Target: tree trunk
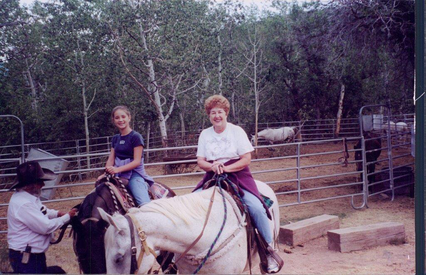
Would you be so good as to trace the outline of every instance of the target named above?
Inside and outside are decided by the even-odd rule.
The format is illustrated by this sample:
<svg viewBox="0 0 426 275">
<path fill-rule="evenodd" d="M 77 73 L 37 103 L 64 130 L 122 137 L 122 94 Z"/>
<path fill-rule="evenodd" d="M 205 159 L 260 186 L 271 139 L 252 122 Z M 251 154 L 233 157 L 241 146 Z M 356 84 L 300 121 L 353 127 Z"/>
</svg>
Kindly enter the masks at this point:
<svg viewBox="0 0 426 275">
<path fill-rule="evenodd" d="M 81 67 L 81 70 L 76 70 L 78 77 L 76 78 L 80 79 L 80 83 L 82 91 L 83 109 L 84 124 L 85 132 L 86 154 L 87 169 L 91 169 L 90 158 L 90 135 L 88 121 L 89 116 L 88 113 L 90 106 L 88 106 L 86 96 L 86 83 L 84 78 L 84 74 L 82 71 L 85 67 L 84 59 L 82 51 L 80 47 L 79 39 L 77 38 L 76 40 L 78 52 L 75 53 L 75 60 L 78 65 L 79 62 L 79 67 Z M 79 54 L 79 59 L 78 57 Z"/>
<path fill-rule="evenodd" d="M 220 34 L 218 32 L 217 38 L 219 46 L 218 63 L 218 90 L 220 95 L 222 95 L 222 88 L 223 84 L 222 77 L 222 46 L 223 48 L 222 43 L 220 38 Z"/>
<path fill-rule="evenodd" d="M 153 61 L 150 57 L 147 61 L 147 65 L 149 72 L 149 80 L 148 91 L 154 95 L 154 101 L 156 105 L 157 116 L 158 116 L 160 132 L 162 140 L 162 146 L 167 148 L 167 135 L 166 120 L 163 113 L 161 101 L 157 83 L 155 70 Z M 141 22 L 139 20 L 139 29 L 143 47 L 146 52 L 148 52 L 148 50 L 145 33 L 142 26 Z"/>
<path fill-rule="evenodd" d="M 25 60 L 27 68 L 26 72 L 25 70 L 25 74 L 26 74 L 29 86 L 30 86 L 32 99 L 31 104 L 31 106 L 33 110 L 37 115 L 38 111 L 38 106 L 37 93 L 32 76 L 28 62 L 28 61 L 27 57 Z"/>
<path fill-rule="evenodd" d="M 185 138 L 185 132 L 186 132 L 185 128 L 185 124 L 184 115 L 182 111 L 179 114 L 180 121 L 181 127 L 181 138 L 183 142 Z M 185 143 L 184 145 L 186 145 Z"/>
<path fill-rule="evenodd" d="M 257 45 L 253 44 L 253 56 L 254 60 L 253 65 L 254 63 L 253 70 L 254 75 L 253 77 L 254 81 L 253 82 L 254 86 L 255 104 L 255 146 L 259 145 L 258 144 L 258 139 L 257 141 L 258 135 L 257 136 L 258 130 L 258 121 L 260 105 L 259 98 L 259 92 L 257 88 L 257 57 L 256 50 L 257 52 L 256 46 Z M 257 148 L 255 152 L 256 158 L 257 156 L 258 152 Z"/>
<path fill-rule="evenodd" d="M 86 98 L 86 88 L 84 84 L 83 83 L 82 91 L 83 105 L 84 123 L 85 133 L 86 151 L 87 157 L 86 155 L 87 167 L 89 169 L 91 168 L 90 159 L 90 155 L 89 157 L 90 151 L 90 135 L 88 121 L 88 110 Z"/>
<path fill-rule="evenodd" d="M 345 85 L 343 84 L 341 84 L 341 88 L 339 102 L 337 116 L 336 129 L 335 133 L 335 137 L 338 137 L 340 132 L 341 120 L 342 113 L 343 107 L 343 103 L 345 92 Z"/>
</svg>

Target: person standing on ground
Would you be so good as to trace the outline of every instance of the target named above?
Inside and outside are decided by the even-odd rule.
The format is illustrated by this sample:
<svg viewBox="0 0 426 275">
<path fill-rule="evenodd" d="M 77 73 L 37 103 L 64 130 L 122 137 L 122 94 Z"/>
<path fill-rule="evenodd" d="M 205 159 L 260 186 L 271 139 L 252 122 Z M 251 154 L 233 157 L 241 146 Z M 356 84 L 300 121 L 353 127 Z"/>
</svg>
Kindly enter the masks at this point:
<svg viewBox="0 0 426 275">
<path fill-rule="evenodd" d="M 40 202 L 41 189 L 45 185 L 44 181 L 56 179 L 56 175 L 51 170 L 43 168 L 35 161 L 30 161 L 17 166 L 17 181 L 9 190 L 16 189 L 10 200 L 7 213 L 7 221 L 8 229 L 7 238 L 9 250 L 9 260 L 14 272 L 24 274 L 52 274 L 65 273 L 63 269 L 58 266 L 47 267 L 45 251 L 47 251 L 54 231 L 62 226 L 75 216 L 77 209 L 71 209 L 68 213 L 47 208 Z"/>
</svg>

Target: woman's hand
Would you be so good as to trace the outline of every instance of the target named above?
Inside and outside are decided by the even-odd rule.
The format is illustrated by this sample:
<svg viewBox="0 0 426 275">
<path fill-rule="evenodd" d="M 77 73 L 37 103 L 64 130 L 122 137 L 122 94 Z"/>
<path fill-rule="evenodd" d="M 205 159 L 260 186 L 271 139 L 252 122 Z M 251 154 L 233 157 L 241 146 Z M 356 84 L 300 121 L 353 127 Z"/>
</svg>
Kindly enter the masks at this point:
<svg viewBox="0 0 426 275">
<path fill-rule="evenodd" d="M 225 166 L 220 162 L 216 161 L 212 163 L 211 168 L 212 171 L 219 175 L 224 173 L 225 171 Z"/>
</svg>

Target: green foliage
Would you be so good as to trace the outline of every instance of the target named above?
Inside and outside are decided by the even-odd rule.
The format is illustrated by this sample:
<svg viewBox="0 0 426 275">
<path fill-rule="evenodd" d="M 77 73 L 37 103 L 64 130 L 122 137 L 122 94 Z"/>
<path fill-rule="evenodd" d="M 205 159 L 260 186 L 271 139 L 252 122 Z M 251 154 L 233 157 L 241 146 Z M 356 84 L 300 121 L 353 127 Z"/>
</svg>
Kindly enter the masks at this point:
<svg viewBox="0 0 426 275">
<path fill-rule="evenodd" d="M 132 110 L 134 128 L 143 132 L 149 121 L 153 131 L 157 131 L 158 107 L 153 102 L 153 93 L 158 90 L 164 115 L 168 115 L 167 126 L 168 130 L 196 132 L 209 125 L 203 106 L 205 98 L 216 93 L 221 93 L 231 100 L 232 108 L 229 120 L 244 125 L 250 131 L 254 130 L 255 114 L 254 82 L 248 77 L 254 73 L 248 66 L 245 74 L 241 73 L 247 63 L 245 55 L 251 50 L 243 48 L 258 39 L 263 71 L 259 70 L 260 105 L 258 122 L 274 122 L 335 117 L 341 85 L 345 86 L 343 117 L 355 117 L 363 105 L 389 102 L 393 113 L 413 113 L 414 37 L 414 1 L 348 1 L 323 5 L 317 2 L 300 5 L 295 2 L 274 1 L 277 12 L 262 13 L 228 1 L 218 5 L 209 0 L 127 1 L 101 1 L 65 0 L 49 3 L 36 2 L 30 11 L 20 7 L 17 0 L 0 3 L 0 52 L 3 57 L 0 64 L 0 113 L 16 115 L 24 121 L 26 142 L 70 140 L 84 138 L 84 98 L 88 117 L 88 125 L 91 137 L 111 135 L 114 131 L 109 119 L 111 109 L 117 105 L 127 105 Z M 0 139 L 3 144 L 18 144 L 20 138 L 19 127 L 13 122 L 1 120 L 1 126 L 7 134 Z M 155 84 L 148 66 L 152 62 L 155 74 Z"/>
</svg>

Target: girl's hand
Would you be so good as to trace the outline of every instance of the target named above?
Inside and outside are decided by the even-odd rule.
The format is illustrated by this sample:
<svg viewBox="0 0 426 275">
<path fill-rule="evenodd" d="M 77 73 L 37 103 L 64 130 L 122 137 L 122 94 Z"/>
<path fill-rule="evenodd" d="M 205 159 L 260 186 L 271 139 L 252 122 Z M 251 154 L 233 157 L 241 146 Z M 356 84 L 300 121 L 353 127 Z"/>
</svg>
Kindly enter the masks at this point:
<svg viewBox="0 0 426 275">
<path fill-rule="evenodd" d="M 109 166 L 105 168 L 106 172 L 112 175 L 119 173 L 118 168 L 113 166 Z"/>
</svg>

